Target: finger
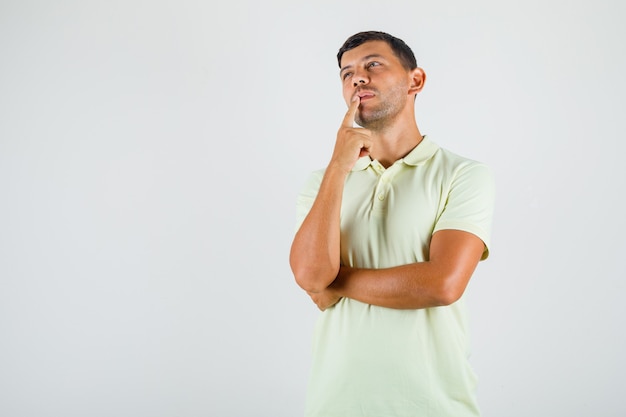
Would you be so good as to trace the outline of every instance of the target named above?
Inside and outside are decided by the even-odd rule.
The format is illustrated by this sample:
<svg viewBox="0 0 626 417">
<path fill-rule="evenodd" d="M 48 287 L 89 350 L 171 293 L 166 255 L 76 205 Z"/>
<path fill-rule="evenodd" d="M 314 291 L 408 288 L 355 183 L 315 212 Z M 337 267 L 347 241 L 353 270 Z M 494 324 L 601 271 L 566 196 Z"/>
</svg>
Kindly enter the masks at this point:
<svg viewBox="0 0 626 417">
<path fill-rule="evenodd" d="M 357 111 L 360 103 L 360 98 L 356 95 L 355 95 L 351 102 L 349 107 L 343 120 L 342 125 L 344 127 L 349 127 L 349 128 L 353 127 L 353 124 L 355 117 Z"/>
</svg>

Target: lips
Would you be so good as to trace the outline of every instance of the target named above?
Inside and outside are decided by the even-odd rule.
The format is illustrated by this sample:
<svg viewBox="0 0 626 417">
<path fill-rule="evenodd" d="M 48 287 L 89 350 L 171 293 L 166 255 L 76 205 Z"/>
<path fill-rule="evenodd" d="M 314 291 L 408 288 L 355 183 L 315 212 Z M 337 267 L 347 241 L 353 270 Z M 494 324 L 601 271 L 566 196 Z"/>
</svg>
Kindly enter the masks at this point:
<svg viewBox="0 0 626 417">
<path fill-rule="evenodd" d="M 368 91 L 359 91 L 355 94 L 360 98 L 361 101 L 369 99 L 374 97 L 376 95 L 372 92 Z"/>
</svg>

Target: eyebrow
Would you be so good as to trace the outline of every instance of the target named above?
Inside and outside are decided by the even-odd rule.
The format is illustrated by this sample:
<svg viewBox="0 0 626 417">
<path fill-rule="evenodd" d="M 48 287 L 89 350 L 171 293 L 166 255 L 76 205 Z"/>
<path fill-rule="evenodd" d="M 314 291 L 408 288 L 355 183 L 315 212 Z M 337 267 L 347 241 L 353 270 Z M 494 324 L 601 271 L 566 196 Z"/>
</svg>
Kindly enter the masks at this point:
<svg viewBox="0 0 626 417">
<path fill-rule="evenodd" d="M 366 56 L 361 59 L 361 62 L 371 60 L 369 59 L 376 58 L 382 58 L 384 59 L 385 57 L 379 54 L 371 54 Z M 340 75 L 347 69 L 351 68 L 353 66 L 351 65 L 347 65 L 341 68 L 339 73 Z"/>
</svg>

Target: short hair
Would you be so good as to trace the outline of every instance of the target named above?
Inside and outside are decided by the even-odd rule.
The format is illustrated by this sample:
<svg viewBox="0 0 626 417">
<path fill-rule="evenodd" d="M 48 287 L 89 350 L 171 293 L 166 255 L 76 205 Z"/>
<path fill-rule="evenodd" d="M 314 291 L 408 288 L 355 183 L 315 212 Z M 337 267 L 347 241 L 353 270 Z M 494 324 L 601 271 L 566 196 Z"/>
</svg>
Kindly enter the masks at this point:
<svg viewBox="0 0 626 417">
<path fill-rule="evenodd" d="M 337 59 L 339 67 L 341 68 L 341 59 L 344 53 L 361 45 L 366 42 L 373 41 L 383 41 L 388 44 L 405 69 L 410 70 L 417 68 L 417 64 L 415 56 L 410 47 L 402 40 L 384 32 L 378 31 L 363 31 L 350 36 L 344 43 L 339 50 L 337 54 Z"/>
</svg>

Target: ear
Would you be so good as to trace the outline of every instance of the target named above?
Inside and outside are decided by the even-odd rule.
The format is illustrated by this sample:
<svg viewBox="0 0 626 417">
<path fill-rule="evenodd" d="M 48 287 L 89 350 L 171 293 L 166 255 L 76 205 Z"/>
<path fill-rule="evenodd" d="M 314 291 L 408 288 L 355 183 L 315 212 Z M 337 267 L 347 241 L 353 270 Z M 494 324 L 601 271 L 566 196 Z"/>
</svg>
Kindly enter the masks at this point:
<svg viewBox="0 0 626 417">
<path fill-rule="evenodd" d="M 420 92 L 423 88 L 426 80 L 426 75 L 423 69 L 418 67 L 410 72 L 411 82 L 409 92 L 409 94 L 416 94 Z"/>
</svg>

